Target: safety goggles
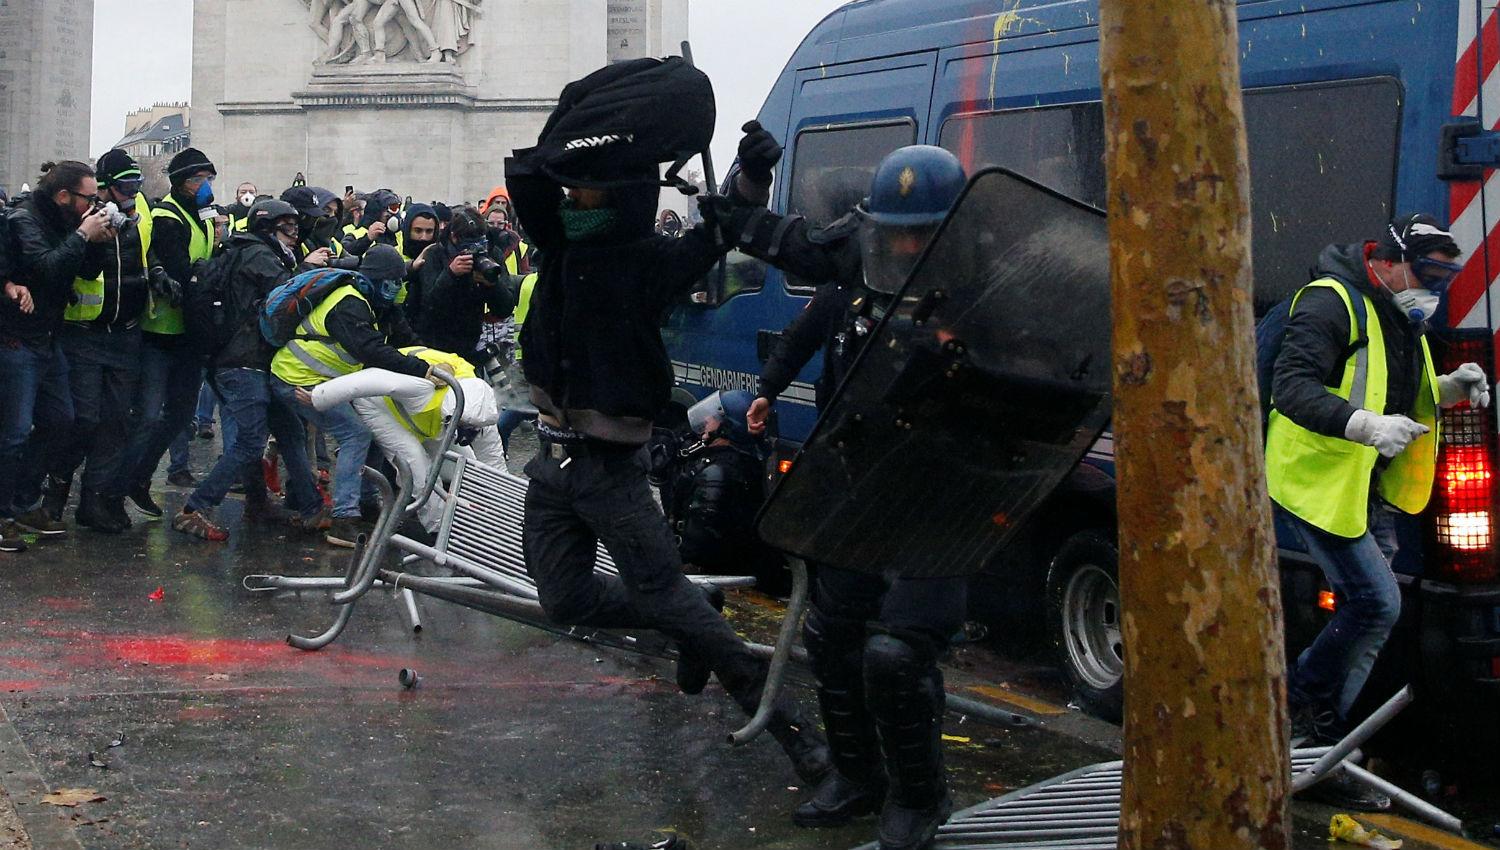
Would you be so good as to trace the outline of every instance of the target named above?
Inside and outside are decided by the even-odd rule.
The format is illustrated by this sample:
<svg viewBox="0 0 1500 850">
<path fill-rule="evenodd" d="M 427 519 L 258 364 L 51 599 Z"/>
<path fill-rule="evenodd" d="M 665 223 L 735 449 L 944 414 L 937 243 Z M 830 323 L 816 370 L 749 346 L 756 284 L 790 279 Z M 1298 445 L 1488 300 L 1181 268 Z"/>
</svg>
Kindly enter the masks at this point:
<svg viewBox="0 0 1500 850">
<path fill-rule="evenodd" d="M 1463 269 L 1461 264 L 1452 263 L 1425 257 L 1418 257 L 1411 262 L 1412 271 L 1422 287 L 1434 292 L 1440 293 L 1444 292 Z"/>
<path fill-rule="evenodd" d="M 111 185 L 120 192 L 125 195 L 134 195 L 140 192 L 143 185 L 143 180 L 139 178 L 117 179 Z"/>
</svg>

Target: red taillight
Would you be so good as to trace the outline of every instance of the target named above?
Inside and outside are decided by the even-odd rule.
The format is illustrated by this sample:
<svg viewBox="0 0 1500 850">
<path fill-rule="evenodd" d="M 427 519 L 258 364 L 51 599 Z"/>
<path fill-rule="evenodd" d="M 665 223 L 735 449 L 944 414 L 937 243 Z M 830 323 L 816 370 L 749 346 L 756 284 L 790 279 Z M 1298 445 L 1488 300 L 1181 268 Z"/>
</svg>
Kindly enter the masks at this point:
<svg viewBox="0 0 1500 850">
<path fill-rule="evenodd" d="M 1431 516 L 1429 565 L 1438 579 L 1462 583 L 1492 582 L 1500 578 L 1500 568 L 1496 552 L 1496 486 L 1495 475 L 1496 429 L 1489 410 L 1473 408 L 1466 402 L 1441 413 L 1442 425 Z M 1487 365 L 1486 371 L 1494 375 L 1493 344 L 1487 331 L 1443 341 L 1440 373 L 1450 371 L 1466 361 Z"/>
</svg>

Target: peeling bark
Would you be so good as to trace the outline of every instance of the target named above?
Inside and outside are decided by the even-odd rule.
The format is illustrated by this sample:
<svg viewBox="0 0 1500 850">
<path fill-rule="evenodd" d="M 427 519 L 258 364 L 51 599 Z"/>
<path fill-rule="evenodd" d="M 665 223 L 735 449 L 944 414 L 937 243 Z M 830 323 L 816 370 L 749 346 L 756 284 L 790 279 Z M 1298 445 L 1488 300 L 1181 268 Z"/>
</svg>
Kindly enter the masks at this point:
<svg viewBox="0 0 1500 850">
<path fill-rule="evenodd" d="M 1269 502 L 1265 490 L 1259 405 L 1255 380 L 1250 251 L 1249 180 L 1239 76 L 1235 3 L 1230 0 L 1101 0 L 1101 61 L 1109 190 L 1115 367 L 1115 433 L 1119 479 L 1120 569 L 1126 651 L 1125 773 L 1120 847 L 1130 850 L 1284 850 L 1290 846 L 1287 806 L 1289 776 L 1282 616 Z"/>
</svg>

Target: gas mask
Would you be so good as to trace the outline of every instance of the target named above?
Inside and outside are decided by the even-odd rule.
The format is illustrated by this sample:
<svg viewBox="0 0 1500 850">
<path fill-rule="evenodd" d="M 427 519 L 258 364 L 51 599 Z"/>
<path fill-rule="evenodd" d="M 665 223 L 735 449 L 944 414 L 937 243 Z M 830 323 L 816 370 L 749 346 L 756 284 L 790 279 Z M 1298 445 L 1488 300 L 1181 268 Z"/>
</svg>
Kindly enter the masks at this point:
<svg viewBox="0 0 1500 850">
<path fill-rule="evenodd" d="M 403 284 L 403 280 L 399 279 L 379 280 L 373 281 L 376 299 L 381 303 L 387 305 L 395 303 Z"/>
<path fill-rule="evenodd" d="M 212 179 L 205 179 L 196 191 L 194 199 L 197 204 L 200 208 L 205 208 L 211 205 L 214 199 L 212 183 Z"/>
</svg>

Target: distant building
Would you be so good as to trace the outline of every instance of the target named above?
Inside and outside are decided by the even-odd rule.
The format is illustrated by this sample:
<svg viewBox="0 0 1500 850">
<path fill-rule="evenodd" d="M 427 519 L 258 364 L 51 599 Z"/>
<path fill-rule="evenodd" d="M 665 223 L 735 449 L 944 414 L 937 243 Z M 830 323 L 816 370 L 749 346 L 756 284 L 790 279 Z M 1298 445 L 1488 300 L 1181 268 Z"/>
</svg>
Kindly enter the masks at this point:
<svg viewBox="0 0 1500 850">
<path fill-rule="evenodd" d="M 69 159 L 88 160 L 89 144 L 94 0 L 0 0 L 0 184 L 15 194 L 24 183 L 36 183 L 42 162 Z"/>
<path fill-rule="evenodd" d="M 173 155 L 190 145 L 190 109 L 186 103 L 160 103 L 128 113 L 125 120 L 125 135 L 111 147 L 123 149 L 138 161 L 145 179 L 144 190 L 149 197 L 157 198 L 166 194 L 170 187 L 164 172 Z"/>
</svg>

